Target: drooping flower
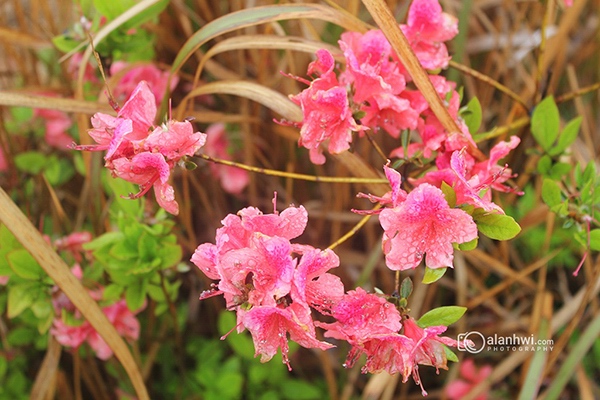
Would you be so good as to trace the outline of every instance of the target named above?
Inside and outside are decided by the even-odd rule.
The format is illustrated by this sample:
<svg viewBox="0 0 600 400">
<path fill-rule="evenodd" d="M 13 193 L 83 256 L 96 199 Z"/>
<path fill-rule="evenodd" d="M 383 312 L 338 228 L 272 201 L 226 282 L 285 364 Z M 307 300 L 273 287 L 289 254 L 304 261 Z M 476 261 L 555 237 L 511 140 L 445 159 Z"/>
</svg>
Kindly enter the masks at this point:
<svg viewBox="0 0 600 400">
<path fill-rule="evenodd" d="M 152 125 L 156 115 L 155 97 L 144 80 L 138 84 L 130 97 L 115 117 L 100 113 L 95 114 L 92 118 L 93 129 L 89 131 L 90 136 L 96 141 L 97 145 L 74 147 L 79 150 L 101 151 L 106 150 L 105 159 L 105 166 L 110 169 L 112 174 L 140 186 L 140 192 L 129 197 L 134 198 L 140 197 L 153 187 L 158 204 L 173 215 L 180 211 L 174 195 L 174 189 L 169 183 L 171 171 L 184 157 L 193 155 L 206 143 L 206 134 L 195 131 L 189 121 L 180 122 L 171 120 L 158 127 Z"/>
<path fill-rule="evenodd" d="M 470 241 L 477 237 L 477 227 L 471 216 L 459 209 L 450 208 L 441 190 L 431 185 L 425 183 L 418 186 L 408 194 L 405 201 L 395 207 L 382 210 L 379 217 L 381 225 L 384 230 L 383 245 L 387 266 L 393 270 L 402 270 L 416 268 L 425 255 L 426 266 L 433 268 L 452 267 L 453 251 L 452 243 L 462 243 Z"/>
<path fill-rule="evenodd" d="M 454 400 L 459 400 L 463 398 L 476 386 L 487 378 L 492 373 L 492 367 L 489 365 L 485 365 L 478 369 L 475 365 L 473 359 L 469 358 L 462 361 L 459 368 L 460 378 L 452 381 L 445 387 L 445 392 L 449 399 Z M 488 393 L 482 393 L 474 399 L 477 400 L 488 400 Z"/>
<path fill-rule="evenodd" d="M 414 319 L 410 318 L 403 319 L 404 335 L 412 339 L 415 344 L 412 354 L 414 360 L 414 364 L 417 364 L 436 367 L 436 369 L 447 369 L 447 357 L 443 346 L 457 347 L 457 342 L 447 337 L 439 336 L 447 330 L 447 326 L 432 326 L 424 328 L 419 327 Z"/>
</svg>

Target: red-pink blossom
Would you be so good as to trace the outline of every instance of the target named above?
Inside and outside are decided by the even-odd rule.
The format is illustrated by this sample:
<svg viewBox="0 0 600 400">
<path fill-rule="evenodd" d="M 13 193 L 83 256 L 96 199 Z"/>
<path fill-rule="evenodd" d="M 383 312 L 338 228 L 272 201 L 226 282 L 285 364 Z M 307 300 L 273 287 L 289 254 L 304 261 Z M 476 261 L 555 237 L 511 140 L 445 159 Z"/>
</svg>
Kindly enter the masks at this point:
<svg viewBox="0 0 600 400">
<path fill-rule="evenodd" d="M 65 113 L 59 110 L 43 109 L 34 109 L 34 116 L 43 119 L 45 127 L 45 142 L 51 146 L 61 149 L 67 149 L 72 145 L 73 139 L 67 132 L 68 128 L 72 125 L 72 119 Z"/>
<path fill-rule="evenodd" d="M 131 194 L 131 198 L 140 197 L 153 187 L 158 204 L 172 214 L 178 214 L 179 206 L 175 199 L 173 187 L 169 183 L 171 171 L 184 157 L 193 155 L 206 143 L 206 134 L 195 132 L 189 121 L 180 122 L 171 120 L 158 127 L 153 124 L 156 113 L 155 99 L 146 82 L 142 81 L 137 86 L 130 97 L 115 117 L 100 113 L 95 114 L 92 118 L 93 129 L 89 131 L 90 136 L 99 144 L 90 146 L 76 146 L 75 149 L 97 151 L 106 150 L 105 165 L 111 170 L 112 174 L 140 186 L 140 191 L 136 194 Z"/>
<path fill-rule="evenodd" d="M 345 72 L 341 74 L 340 80 L 345 84 L 353 84 L 354 91 L 353 100 L 357 103 L 361 103 L 375 96 L 386 94 L 396 95 L 405 89 L 406 82 L 400 71 L 398 63 L 391 58 L 393 52 L 389 43 L 381 30 L 370 30 L 363 34 L 356 32 L 347 32 L 342 34 L 339 43 L 340 47 L 344 54 L 347 63 Z"/>
<path fill-rule="evenodd" d="M 7 171 L 8 169 L 8 163 L 6 159 L 6 157 L 3 150 L 1 146 L 0 147 L 0 172 Z"/>
<path fill-rule="evenodd" d="M 276 353 L 280 347 L 284 363 L 291 369 L 288 357 L 289 350 L 287 336 L 289 332 L 290 339 L 304 347 L 324 350 L 334 347 L 331 344 L 317 340 L 309 310 L 296 303 L 284 308 L 269 306 L 254 307 L 243 315 L 243 324 L 251 332 L 255 345 L 256 355 L 261 354 L 261 362 L 268 362 Z"/>
<path fill-rule="evenodd" d="M 223 189 L 229 193 L 238 194 L 246 187 L 249 182 L 249 176 L 248 172 L 239 168 L 232 167 L 215 163 L 211 163 L 210 168 L 212 172 L 219 180 Z M 207 139 L 204 148 L 204 153 L 212 157 L 228 160 L 231 160 L 230 149 L 230 143 L 225 128 L 225 124 L 221 123 L 216 123 L 209 126 L 206 130 Z"/>
<path fill-rule="evenodd" d="M 444 391 L 450 400 L 459 400 L 467 396 L 467 395 L 475 386 L 484 381 L 492 372 L 492 367 L 489 365 L 485 365 L 478 369 L 475 365 L 473 359 L 469 358 L 462 361 L 459 367 L 460 378 L 454 380 L 447 385 Z M 487 400 L 488 397 L 487 393 L 482 393 L 474 399 L 477 400 Z"/>
<path fill-rule="evenodd" d="M 398 332 L 402 326 L 399 313 L 392 303 L 377 295 L 368 293 L 363 289 L 359 287 L 356 289 L 348 292 L 333 308 L 331 314 L 337 321 L 333 323 L 320 323 L 317 325 L 326 329 L 325 336 L 348 341 L 351 344 L 360 346 L 360 344 L 372 337 L 380 334 L 385 335 Z"/>
<path fill-rule="evenodd" d="M 113 353 L 111 349 L 95 330 L 87 320 L 80 320 L 77 325 L 71 325 L 64 321 L 60 314 L 63 310 L 57 309 L 58 316 L 54 319 L 50 332 L 62 346 L 77 348 L 84 342 L 87 342 L 94 351 L 97 357 L 103 360 L 106 360 L 111 357 Z M 103 312 L 120 335 L 130 340 L 136 340 L 139 336 L 140 325 L 134 314 L 127 307 L 125 300 L 120 300 L 113 304 L 102 308 Z M 79 319 L 81 318 L 77 310 L 74 316 Z"/>
<path fill-rule="evenodd" d="M 407 23 L 401 27 L 416 55 L 424 68 L 432 70 L 446 67 L 450 58 L 446 47 L 443 42 L 451 40 L 458 32 L 458 21 L 455 17 L 443 12 L 438 0 L 413 0 L 408 12 Z"/>
<path fill-rule="evenodd" d="M 462 243 L 470 241 L 477 237 L 477 228 L 471 216 L 459 209 L 450 208 L 441 190 L 424 182 L 407 195 L 406 200 L 396 207 L 382 210 L 379 217 L 381 225 L 384 230 L 383 245 L 387 266 L 393 270 L 403 270 L 417 267 L 426 254 L 426 265 L 430 268 L 452 267 L 453 249 L 452 243 Z"/>
<path fill-rule="evenodd" d="M 457 342 L 447 337 L 443 337 L 438 336 L 447 330 L 447 326 L 432 326 L 424 328 L 419 327 L 414 319 L 409 317 L 403 320 L 404 335 L 412 339 L 415 343 L 412 355 L 414 359 L 414 364 L 433 366 L 436 370 L 440 368 L 447 369 L 447 357 L 443 346 L 457 347 Z"/>
<path fill-rule="evenodd" d="M 297 95 L 290 97 L 292 101 L 301 106 L 303 117 L 301 127 L 299 144 L 308 149 L 311 161 L 316 164 L 322 164 L 326 161 L 320 145 L 326 142 L 329 153 L 336 154 L 349 149 L 352 138 L 352 131 L 359 131 L 365 128 L 358 125 L 354 119 L 349 106 L 348 95 L 345 87 L 339 84 L 333 71 L 334 63 L 333 56 L 326 50 L 322 49 L 317 52 L 317 60 L 309 66 L 309 72 L 320 72 L 320 76 L 311 82 L 309 87 Z"/>
<path fill-rule="evenodd" d="M 169 76 L 169 71 L 162 71 L 153 64 L 134 64 L 130 65 L 123 61 L 117 61 L 112 64 L 110 69 L 111 75 L 122 75 L 113 89 L 113 95 L 118 102 L 126 100 L 134 91 L 139 81 L 144 81 L 148 83 L 149 87 L 154 95 L 156 106 L 158 107 L 166 93 Z M 171 77 L 169 91 L 174 90 L 178 82 L 178 76 Z"/>
</svg>

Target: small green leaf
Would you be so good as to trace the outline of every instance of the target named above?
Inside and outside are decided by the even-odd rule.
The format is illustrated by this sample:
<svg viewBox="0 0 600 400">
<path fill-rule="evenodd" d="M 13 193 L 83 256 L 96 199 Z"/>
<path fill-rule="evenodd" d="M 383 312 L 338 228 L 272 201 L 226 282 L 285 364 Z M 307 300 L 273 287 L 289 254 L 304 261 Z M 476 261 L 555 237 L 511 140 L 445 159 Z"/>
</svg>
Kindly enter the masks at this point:
<svg viewBox="0 0 600 400">
<path fill-rule="evenodd" d="M 424 314 L 417 322 L 420 327 L 424 328 L 432 326 L 440 326 L 438 325 L 448 326 L 459 320 L 463 316 L 467 309 L 466 307 L 456 306 L 443 306 L 431 310 Z"/>
<path fill-rule="evenodd" d="M 545 203 L 550 207 L 552 207 L 562 202 L 561 191 L 560 187 L 554 180 L 546 178 L 543 182 L 542 189 L 542 198 Z"/>
<path fill-rule="evenodd" d="M 472 250 L 476 248 L 478 244 L 478 237 L 476 237 L 476 238 L 468 242 L 458 244 L 458 249 L 462 251 L 468 251 Z"/>
<path fill-rule="evenodd" d="M 316 400 L 324 398 L 324 394 L 315 386 L 307 381 L 296 379 L 286 379 L 281 385 L 281 389 L 282 397 L 286 399 L 293 400 L 310 400 L 314 399 Z"/>
<path fill-rule="evenodd" d="M 442 181 L 441 187 L 440 187 L 448 204 L 451 208 L 454 208 L 456 204 L 456 194 L 453 188 L 450 186 L 444 181 Z"/>
<path fill-rule="evenodd" d="M 563 176 L 571 172 L 572 168 L 571 164 L 568 163 L 558 162 L 551 167 L 549 174 L 548 173 L 549 177 L 556 180 L 560 180 Z"/>
<path fill-rule="evenodd" d="M 459 361 L 458 357 L 456 355 L 448 346 L 444 345 L 443 346 L 444 350 L 446 357 L 446 358 L 448 361 L 457 362 Z"/>
<path fill-rule="evenodd" d="M 548 151 L 557 138 L 559 133 L 560 117 L 558 109 L 554 100 L 553 96 L 549 96 L 540 102 L 534 109 L 531 120 L 531 130 L 532 134 L 540 146 L 546 151 Z"/>
<path fill-rule="evenodd" d="M 125 289 L 123 286 L 116 284 L 110 284 L 105 287 L 105 288 L 103 292 L 103 300 L 111 302 L 114 302 L 120 299 L 122 294 Z"/>
<path fill-rule="evenodd" d="M 74 168 L 68 160 L 64 159 L 60 159 L 56 157 L 50 157 L 44 171 L 44 175 L 52 186 L 58 186 L 63 184 L 67 182 L 72 178 L 75 173 Z"/>
<path fill-rule="evenodd" d="M 8 317 L 11 319 L 16 317 L 32 305 L 38 296 L 38 286 L 36 282 L 25 282 L 13 285 L 8 287 Z"/>
<path fill-rule="evenodd" d="M 505 214 L 493 213 L 489 213 L 479 209 L 480 211 L 475 213 L 473 216 L 479 231 L 486 236 L 492 239 L 499 240 L 508 240 L 513 238 L 521 231 L 521 227 L 519 225 L 513 218 Z"/>
<path fill-rule="evenodd" d="M 45 273 L 38 263 L 25 248 L 11 251 L 7 255 L 7 259 L 11 269 L 18 276 L 27 280 L 38 280 L 45 276 Z"/>
<path fill-rule="evenodd" d="M 410 295 L 411 294 L 413 289 L 413 285 L 412 281 L 410 277 L 407 277 L 403 279 L 403 280 L 400 287 L 400 297 L 403 299 L 407 299 Z"/>
<path fill-rule="evenodd" d="M 47 164 L 47 160 L 46 156 L 41 153 L 33 151 L 25 152 L 18 154 L 14 157 L 15 164 L 20 171 L 26 172 L 30 174 L 35 175 L 39 174 L 46 165 Z"/>
<path fill-rule="evenodd" d="M 596 251 L 600 251 L 600 229 L 595 229 L 590 231 L 590 247 L 591 249 Z"/>
<path fill-rule="evenodd" d="M 482 121 L 482 110 L 481 105 L 477 97 L 473 97 L 466 106 L 466 110 L 462 115 L 463 120 L 464 120 L 471 134 L 475 134 L 478 131 Z"/>
<path fill-rule="evenodd" d="M 552 148 L 547 153 L 552 156 L 556 156 L 564 152 L 577 138 L 582 121 L 582 116 L 570 120 L 561 133 L 558 139 L 558 143 Z"/>
<path fill-rule="evenodd" d="M 550 175 L 550 173 L 552 166 L 552 161 L 551 157 L 547 155 L 543 155 L 538 161 L 537 166 L 537 170 L 540 174 L 545 176 Z"/>
<path fill-rule="evenodd" d="M 425 273 L 422 282 L 426 284 L 430 284 L 435 282 L 441 278 L 445 273 L 447 269 L 448 268 L 439 268 L 431 269 L 433 268 L 426 267 Z"/>
<path fill-rule="evenodd" d="M 139 310 L 143 305 L 146 299 L 147 285 L 147 281 L 148 280 L 144 279 L 133 283 L 126 288 L 125 294 L 125 298 L 128 308 L 133 312 Z"/>
</svg>

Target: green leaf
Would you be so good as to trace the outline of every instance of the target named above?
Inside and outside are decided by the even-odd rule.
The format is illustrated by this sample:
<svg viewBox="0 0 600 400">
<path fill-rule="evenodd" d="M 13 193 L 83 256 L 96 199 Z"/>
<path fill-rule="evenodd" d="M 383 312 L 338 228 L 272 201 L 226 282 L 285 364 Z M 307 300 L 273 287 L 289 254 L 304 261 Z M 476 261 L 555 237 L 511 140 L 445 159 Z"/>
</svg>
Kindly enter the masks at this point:
<svg viewBox="0 0 600 400">
<path fill-rule="evenodd" d="M 20 243 L 8 228 L 4 224 L 0 224 L 0 248 L 7 249 L 22 248 L 22 245 Z"/>
<path fill-rule="evenodd" d="M 74 167 L 71 164 L 67 159 L 60 159 L 56 157 L 51 157 L 48 162 L 44 171 L 44 175 L 52 186 L 58 186 L 63 184 L 67 182 L 72 178 L 75 173 Z"/>
<path fill-rule="evenodd" d="M 559 180 L 561 179 L 561 177 L 569 173 L 572 169 L 572 165 L 568 163 L 558 162 L 554 164 L 550 170 L 549 175 L 552 179 Z"/>
<path fill-rule="evenodd" d="M 543 182 L 542 189 L 542 198 L 545 203 L 550 207 L 552 207 L 558 204 L 562 203 L 561 191 L 560 187 L 554 180 L 546 178 Z"/>
<path fill-rule="evenodd" d="M 129 285 L 126 289 L 125 294 L 125 298 L 128 308 L 133 312 L 139 310 L 143 305 L 146 299 L 147 287 L 147 279 L 143 279 Z"/>
<path fill-rule="evenodd" d="M 65 34 L 61 34 L 52 38 L 52 42 L 57 49 L 64 53 L 67 53 L 76 48 L 80 43 L 69 36 Z"/>
<path fill-rule="evenodd" d="M 400 287 L 400 298 L 407 299 L 410 295 L 411 294 L 413 289 L 413 285 L 412 281 L 410 277 L 407 277 L 403 279 L 403 280 Z"/>
<path fill-rule="evenodd" d="M 46 156 L 39 152 L 33 151 L 25 152 L 18 154 L 14 157 L 14 161 L 16 166 L 19 170 L 30 174 L 35 175 L 39 174 L 46 165 L 47 164 L 47 160 Z"/>
<path fill-rule="evenodd" d="M 422 282 L 426 284 L 430 284 L 435 282 L 441 278 L 445 273 L 447 269 L 448 268 L 439 268 L 431 269 L 433 268 L 426 267 L 425 273 Z"/>
<path fill-rule="evenodd" d="M 582 116 L 570 120 L 561 133 L 558 139 L 558 143 L 552 148 L 547 152 L 552 156 L 556 156 L 564 152 L 577 138 L 582 121 Z"/>
<path fill-rule="evenodd" d="M 477 97 L 474 97 L 467 103 L 465 112 L 461 115 L 468 128 L 470 133 L 473 134 L 477 133 L 482 122 L 482 110 L 481 105 Z"/>
<path fill-rule="evenodd" d="M 122 294 L 125 289 L 123 286 L 116 284 L 113 283 L 106 286 L 103 292 L 103 300 L 111 302 L 114 302 L 120 299 Z"/>
<path fill-rule="evenodd" d="M 115 205 L 126 214 L 136 218 L 141 216 L 143 211 L 143 198 L 131 199 L 121 197 L 123 196 L 127 196 L 131 193 L 136 193 L 138 190 L 135 185 L 122 179 L 107 177 L 105 182 L 112 194 L 114 194 L 113 200 Z"/>
<path fill-rule="evenodd" d="M 456 204 L 456 194 L 453 188 L 450 186 L 444 181 L 443 180 L 440 189 L 441 189 L 448 204 L 451 208 L 454 208 Z"/>
<path fill-rule="evenodd" d="M 478 244 L 478 237 L 476 237 L 476 238 L 470 241 L 458 244 L 458 249 L 462 251 L 468 251 L 472 250 L 476 248 Z"/>
<path fill-rule="evenodd" d="M 459 320 L 463 316 L 467 309 L 466 307 L 456 306 L 443 306 L 431 310 L 424 314 L 417 322 L 420 327 L 424 328 L 432 326 L 437 326 L 439 325 L 448 326 Z"/>
<path fill-rule="evenodd" d="M 8 317 L 11 319 L 16 317 L 31 306 L 38 297 L 38 290 L 39 288 L 36 282 L 25 282 L 8 286 Z"/>
<path fill-rule="evenodd" d="M 550 173 L 552 166 L 552 160 L 550 156 L 548 155 L 543 155 L 538 161 L 537 166 L 537 170 L 540 174 L 545 176 L 550 175 Z"/>
<path fill-rule="evenodd" d="M 302 400 L 323 399 L 324 395 L 318 388 L 310 383 L 303 380 L 295 379 L 287 379 L 283 382 L 281 382 L 281 394 L 284 399 L 293 400 Z"/>
<path fill-rule="evenodd" d="M 27 280 L 38 280 L 45 276 L 45 272 L 31 254 L 25 249 L 12 250 L 7 255 L 7 260 L 12 271 L 18 276 Z"/>
<path fill-rule="evenodd" d="M 521 228 L 517 222 L 511 217 L 505 214 L 493 213 L 488 213 L 481 209 L 480 209 L 475 212 L 473 216 L 479 231 L 486 236 L 492 239 L 499 240 L 508 240 L 514 238 L 521 230 Z"/>
<path fill-rule="evenodd" d="M 590 231 L 590 247 L 591 249 L 596 251 L 600 251 L 600 229 L 595 229 Z"/>
<path fill-rule="evenodd" d="M 444 350 L 446 357 L 446 358 L 448 361 L 457 362 L 459 361 L 458 357 L 456 355 L 448 346 L 444 345 L 443 346 Z"/>
<path fill-rule="evenodd" d="M 535 107 L 531 120 L 531 130 L 532 134 L 540 146 L 546 151 L 548 151 L 557 138 L 559 133 L 560 119 L 559 112 L 555 102 L 553 96 L 549 96 L 543 100 Z"/>
</svg>

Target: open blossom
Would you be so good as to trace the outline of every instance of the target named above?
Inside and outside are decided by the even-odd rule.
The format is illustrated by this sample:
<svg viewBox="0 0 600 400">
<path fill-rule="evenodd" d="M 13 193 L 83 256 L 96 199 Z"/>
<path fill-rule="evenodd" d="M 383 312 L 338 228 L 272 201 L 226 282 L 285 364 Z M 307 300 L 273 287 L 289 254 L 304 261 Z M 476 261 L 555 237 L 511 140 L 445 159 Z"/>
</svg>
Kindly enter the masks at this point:
<svg viewBox="0 0 600 400">
<path fill-rule="evenodd" d="M 452 267 L 453 255 L 453 243 L 464 243 L 473 240 L 477 237 L 477 227 L 471 216 L 461 209 L 450 208 L 441 190 L 427 183 L 421 183 L 408 194 L 400 187 L 401 177 L 398 172 L 386 166 L 384 170 L 392 188 L 393 189 L 382 197 L 361 194 L 358 196 L 368 198 L 374 202 L 379 202 L 387 207 L 378 212 L 381 226 L 384 230 L 383 241 L 383 250 L 386 257 L 386 265 L 393 270 L 403 270 L 416 268 L 424 257 L 426 266 L 430 268 Z M 359 213 L 366 213 L 356 210 L 352 210 Z"/>
<path fill-rule="evenodd" d="M 433 70 L 446 67 L 450 59 L 447 48 L 443 42 L 451 40 L 458 32 L 458 21 L 455 17 L 443 12 L 438 0 L 414 0 L 409 8 L 406 25 L 401 26 L 403 32 L 406 36 L 417 57 L 425 69 Z"/>
<path fill-rule="evenodd" d="M 215 163 L 211 163 L 210 168 L 212 172 L 219 180 L 223 189 L 228 193 L 237 194 L 241 192 L 249 183 L 249 175 L 247 171 L 237 168 Z M 204 148 L 204 153 L 212 157 L 228 160 L 232 158 L 229 152 L 230 144 L 225 128 L 225 124 L 221 123 L 216 123 L 209 126 L 206 130 L 207 139 Z"/>
<path fill-rule="evenodd" d="M 319 250 L 306 245 L 291 244 L 290 240 L 302 235 L 307 223 L 307 211 L 302 207 L 289 207 L 280 213 L 264 214 L 254 207 L 247 207 L 234 215 L 230 214 L 222 222 L 223 226 L 217 230 L 216 244 L 206 243 L 199 245 L 191 259 L 209 278 L 219 280 L 213 290 L 202 293 L 201 299 L 223 293 L 228 309 L 237 311 L 238 332 L 248 329 L 252 335 L 257 355 L 261 354 L 261 361 L 269 361 L 280 348 L 283 360 L 289 367 L 287 336 L 304 347 L 326 349 L 333 346 L 317 339 L 311 313 L 311 308 L 327 312 L 343 294 L 343 286 L 340 280 L 326 271 L 339 265 L 339 258 L 330 250 Z"/>
<path fill-rule="evenodd" d="M 157 112 L 155 97 L 146 82 L 142 81 L 136 87 L 130 97 L 115 117 L 100 113 L 95 114 L 91 120 L 93 128 L 88 132 L 98 145 L 74 147 L 78 150 L 105 151 L 105 166 L 110 169 L 112 174 L 140 186 L 140 191 L 131 198 L 136 198 L 145 194 L 150 188 L 154 188 L 155 196 L 159 205 L 172 214 L 178 214 L 179 209 L 174 194 L 174 188 L 169 184 L 171 171 L 185 156 L 193 156 L 205 143 L 206 137 L 205 133 L 195 132 L 189 120 L 182 122 L 171 120 L 158 127 L 153 124 Z"/>
<path fill-rule="evenodd" d="M 310 82 L 304 81 L 311 85 L 299 94 L 290 97 L 292 101 L 301 106 L 304 117 L 301 127 L 299 144 L 310 150 L 310 160 L 316 164 L 322 164 L 326 161 L 320 147 L 322 143 L 327 143 L 329 153 L 336 154 L 349 149 L 352 138 L 351 132 L 365 129 L 354 120 L 349 104 L 346 88 L 338 82 L 334 72 L 334 59 L 329 51 L 322 49 L 317 52 L 317 59 L 309 65 L 308 74 L 319 74 L 319 77 Z"/>
<path fill-rule="evenodd" d="M 445 391 L 449 399 L 454 400 L 459 400 L 463 398 L 476 386 L 487 378 L 492 372 L 492 367 L 489 365 L 485 365 L 478 369 L 475 365 L 473 359 L 469 358 L 462 361 L 459 368 L 459 378 L 451 382 L 446 386 Z M 482 393 L 474 399 L 477 400 L 487 400 L 488 396 L 488 393 Z"/>
<path fill-rule="evenodd" d="M 425 183 L 420 185 L 408 194 L 406 200 L 397 207 L 383 209 L 380 214 L 380 223 L 384 230 L 383 245 L 387 266 L 393 270 L 402 270 L 416 268 L 425 255 L 426 267 L 433 268 L 452 267 L 453 249 L 452 243 L 463 243 L 471 241 L 477 237 L 477 227 L 471 216 L 462 210 L 450 208 L 441 190 L 431 185 Z"/>
</svg>

